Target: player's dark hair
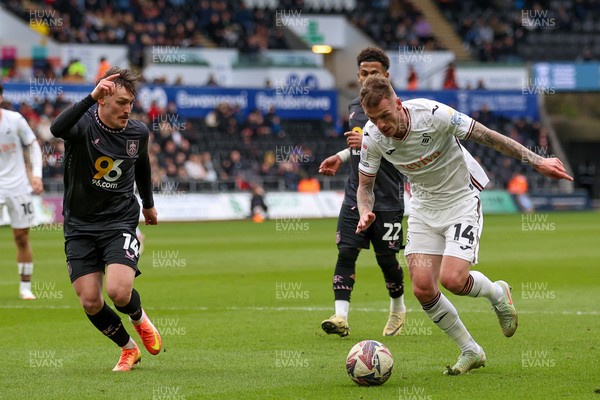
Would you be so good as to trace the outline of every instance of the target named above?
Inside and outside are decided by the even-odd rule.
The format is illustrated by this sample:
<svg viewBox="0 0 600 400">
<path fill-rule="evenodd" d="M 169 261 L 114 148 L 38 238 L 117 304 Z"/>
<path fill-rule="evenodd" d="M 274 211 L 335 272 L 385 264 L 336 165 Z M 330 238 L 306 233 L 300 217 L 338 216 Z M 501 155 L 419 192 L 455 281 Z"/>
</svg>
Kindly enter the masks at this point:
<svg viewBox="0 0 600 400">
<path fill-rule="evenodd" d="M 366 62 L 378 62 L 384 67 L 386 71 L 389 69 L 390 63 L 389 57 L 387 55 L 382 49 L 375 47 L 367 47 L 361 51 L 357 57 L 357 66 L 360 68 L 361 63 Z"/>
<path fill-rule="evenodd" d="M 137 92 L 136 83 L 139 79 L 139 75 L 135 74 L 135 73 L 128 69 L 123 69 L 119 67 L 111 67 L 105 74 L 105 75 L 96 82 L 96 86 L 102 79 L 115 74 L 120 74 L 120 77 L 116 78 L 113 82 L 118 86 L 122 86 L 130 93 L 135 97 L 137 96 Z"/>
<path fill-rule="evenodd" d="M 385 98 L 390 100 L 394 98 L 395 93 L 387 78 L 376 75 L 372 75 L 367 78 L 363 84 L 360 93 L 360 101 L 363 108 L 372 108 L 378 106 L 381 101 Z"/>
</svg>

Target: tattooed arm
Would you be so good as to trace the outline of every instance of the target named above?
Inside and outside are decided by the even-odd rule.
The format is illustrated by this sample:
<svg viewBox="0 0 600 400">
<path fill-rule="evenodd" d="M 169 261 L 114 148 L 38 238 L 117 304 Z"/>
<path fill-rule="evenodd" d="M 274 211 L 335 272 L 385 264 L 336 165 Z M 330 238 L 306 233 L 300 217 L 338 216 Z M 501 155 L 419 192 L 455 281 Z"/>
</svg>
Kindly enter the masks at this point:
<svg viewBox="0 0 600 400">
<path fill-rule="evenodd" d="M 369 176 L 359 172 L 359 183 L 357 191 L 357 204 L 360 217 L 356 232 L 357 234 L 369 227 L 375 219 L 375 214 L 373 213 L 373 209 L 375 201 L 375 196 L 373 191 L 375 180 L 375 176 Z"/>
<path fill-rule="evenodd" d="M 468 139 L 494 149 L 505 155 L 527 162 L 537 171 L 546 176 L 557 179 L 564 179 L 572 181 L 574 179 L 567 174 L 561 161 L 557 158 L 545 158 L 536 154 L 512 139 L 486 127 L 476 121 L 470 138 Z"/>
</svg>

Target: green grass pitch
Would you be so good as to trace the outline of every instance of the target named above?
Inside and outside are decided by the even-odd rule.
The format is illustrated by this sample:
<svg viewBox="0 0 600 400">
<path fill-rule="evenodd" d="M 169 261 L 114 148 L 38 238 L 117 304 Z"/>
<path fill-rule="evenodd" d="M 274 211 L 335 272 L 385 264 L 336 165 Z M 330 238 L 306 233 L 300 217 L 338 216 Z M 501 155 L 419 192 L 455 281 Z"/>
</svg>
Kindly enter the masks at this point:
<svg viewBox="0 0 600 400">
<path fill-rule="evenodd" d="M 333 313 L 331 279 L 336 258 L 335 220 L 268 221 L 259 225 L 248 221 L 168 224 L 142 228 L 148 239 L 140 266 L 143 273 L 135 282 L 146 310 L 163 334 L 165 351 L 154 357 L 143 350 L 142 363 L 130 373 L 111 373 L 120 350 L 93 328 L 85 316 L 70 285 L 64 260 L 62 232 L 52 226 L 30 232 L 35 256 L 34 290 L 41 298 L 32 302 L 19 301 L 14 246 L 9 227 L 0 228 L 0 334 L 1 340 L 0 399 L 340 399 L 429 399 L 600 399 L 600 213 L 549 213 L 534 217 L 486 215 L 478 268 L 493 280 L 504 279 L 512 285 L 514 301 L 520 313 L 519 329 L 513 338 L 504 338 L 487 300 L 448 296 L 457 308 L 465 325 L 487 352 L 488 366 L 459 377 L 442 376 L 445 365 L 453 364 L 459 354 L 454 344 L 428 319 L 413 297 L 406 271 L 406 301 L 409 312 L 405 335 L 392 338 L 381 337 L 389 300 L 372 251 L 363 251 L 359 259 L 350 315 L 351 335 L 344 339 L 323 334 L 319 323 Z M 344 360 L 351 346 L 362 339 L 380 340 L 390 348 L 396 362 L 391 379 L 382 387 L 358 387 L 345 375 Z M 124 318 L 127 328 L 139 344 L 139 337 Z"/>
</svg>

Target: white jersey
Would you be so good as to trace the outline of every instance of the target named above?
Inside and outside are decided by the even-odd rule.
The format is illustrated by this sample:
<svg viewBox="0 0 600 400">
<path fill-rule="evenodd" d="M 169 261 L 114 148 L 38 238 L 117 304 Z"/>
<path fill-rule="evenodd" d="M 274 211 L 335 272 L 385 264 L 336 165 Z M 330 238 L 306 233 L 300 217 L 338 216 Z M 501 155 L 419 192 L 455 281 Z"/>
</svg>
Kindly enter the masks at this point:
<svg viewBox="0 0 600 400">
<path fill-rule="evenodd" d="M 476 121 L 444 104 L 425 99 L 413 99 L 402 102 L 408 117 L 407 130 L 403 138 L 389 138 L 384 136 L 370 120 L 364 127 L 359 171 L 368 176 L 375 177 L 382 157 L 394 165 L 400 172 L 406 176 L 411 185 L 412 199 L 411 207 L 424 207 L 432 209 L 444 209 L 477 195 L 487 184 L 489 180 L 483 169 L 460 143 L 458 139 L 469 139 Z"/>
<path fill-rule="evenodd" d="M 0 196 L 6 196 L 19 195 L 27 193 L 31 193 L 32 190 L 27 173 L 25 163 L 23 152 L 23 146 L 30 146 L 36 139 L 35 135 L 22 115 L 17 112 L 4 109 L 0 109 Z"/>
</svg>

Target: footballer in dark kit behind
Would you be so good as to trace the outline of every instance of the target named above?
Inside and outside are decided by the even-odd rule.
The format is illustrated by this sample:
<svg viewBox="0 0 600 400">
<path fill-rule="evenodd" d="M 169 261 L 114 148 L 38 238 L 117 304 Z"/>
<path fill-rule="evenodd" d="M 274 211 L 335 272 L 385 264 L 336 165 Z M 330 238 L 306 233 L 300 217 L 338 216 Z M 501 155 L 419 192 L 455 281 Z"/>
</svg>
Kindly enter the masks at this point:
<svg viewBox="0 0 600 400">
<path fill-rule="evenodd" d="M 374 188 L 375 198 L 374 211 L 404 211 L 403 186 L 403 181 L 401 173 L 389 162 L 382 159 L 379 172 L 377 176 L 377 182 Z M 351 172 L 349 176 L 345 190 L 345 195 L 343 203 L 353 207 L 357 207 L 356 194 L 358 187 L 358 166 L 360 159 L 360 150 L 356 149 L 351 150 L 350 166 Z M 360 103 L 360 98 L 356 97 L 348 106 L 349 114 L 349 126 L 352 131 L 358 132 L 362 135 L 362 129 L 368 121 L 368 119 Z"/>
</svg>

